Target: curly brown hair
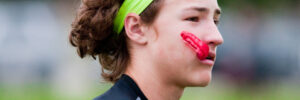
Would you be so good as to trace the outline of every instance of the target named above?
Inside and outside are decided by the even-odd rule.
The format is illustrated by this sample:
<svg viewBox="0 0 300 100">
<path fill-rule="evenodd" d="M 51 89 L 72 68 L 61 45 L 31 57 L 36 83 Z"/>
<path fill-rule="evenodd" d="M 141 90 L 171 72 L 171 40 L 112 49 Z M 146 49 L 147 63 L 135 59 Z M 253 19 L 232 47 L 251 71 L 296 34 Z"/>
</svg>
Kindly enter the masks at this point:
<svg viewBox="0 0 300 100">
<path fill-rule="evenodd" d="M 99 61 L 102 66 L 102 76 L 106 81 L 113 82 L 117 81 L 126 69 L 130 58 L 128 47 L 126 41 L 127 37 L 124 28 L 119 35 L 113 31 L 113 21 L 120 7 L 124 0 L 83 0 L 79 8 L 75 19 L 72 24 L 72 28 L 69 36 L 69 40 L 72 45 L 77 48 L 77 52 L 80 57 L 83 58 L 87 55 L 91 55 L 95 60 L 97 55 L 99 60 Z M 157 15 L 162 4 L 161 0 L 154 0 L 140 15 L 142 22 L 147 25 L 151 25 Z"/>
</svg>

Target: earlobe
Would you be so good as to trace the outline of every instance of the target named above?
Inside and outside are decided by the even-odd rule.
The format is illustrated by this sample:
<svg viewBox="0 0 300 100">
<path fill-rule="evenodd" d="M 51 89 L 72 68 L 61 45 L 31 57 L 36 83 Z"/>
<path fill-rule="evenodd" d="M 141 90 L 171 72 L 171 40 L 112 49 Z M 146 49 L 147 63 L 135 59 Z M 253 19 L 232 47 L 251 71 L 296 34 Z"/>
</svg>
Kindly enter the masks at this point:
<svg viewBox="0 0 300 100">
<path fill-rule="evenodd" d="M 129 13 L 126 17 L 124 23 L 124 25 L 127 37 L 132 41 L 139 44 L 145 44 L 147 41 L 146 37 L 142 29 L 141 21 L 140 16 L 134 13 Z"/>
</svg>

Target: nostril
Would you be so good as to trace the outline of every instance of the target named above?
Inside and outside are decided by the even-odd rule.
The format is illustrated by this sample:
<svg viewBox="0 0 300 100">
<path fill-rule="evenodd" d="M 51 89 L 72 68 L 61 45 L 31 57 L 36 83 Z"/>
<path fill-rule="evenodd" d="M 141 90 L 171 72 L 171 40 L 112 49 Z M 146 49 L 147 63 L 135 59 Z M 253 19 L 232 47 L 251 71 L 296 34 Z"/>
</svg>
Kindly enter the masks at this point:
<svg viewBox="0 0 300 100">
<path fill-rule="evenodd" d="M 216 29 L 212 29 L 208 31 L 209 32 L 206 32 L 210 34 L 206 34 L 203 38 L 203 42 L 204 40 L 207 44 L 215 46 L 221 45 L 223 42 L 224 41 L 221 33 Z"/>
<path fill-rule="evenodd" d="M 222 44 L 223 43 L 223 39 L 222 38 L 220 39 L 215 39 L 211 40 L 208 44 L 217 46 Z"/>
</svg>

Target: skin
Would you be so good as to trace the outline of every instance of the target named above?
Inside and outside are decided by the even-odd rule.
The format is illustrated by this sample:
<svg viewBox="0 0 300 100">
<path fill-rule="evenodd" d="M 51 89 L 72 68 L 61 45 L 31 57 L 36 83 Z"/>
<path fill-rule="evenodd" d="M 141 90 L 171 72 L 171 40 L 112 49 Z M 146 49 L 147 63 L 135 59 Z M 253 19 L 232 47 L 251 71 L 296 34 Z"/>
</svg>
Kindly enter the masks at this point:
<svg viewBox="0 0 300 100">
<path fill-rule="evenodd" d="M 192 86 L 199 86 L 204 87 L 208 85 L 211 79 L 211 75 L 213 66 L 211 66 L 201 63 L 199 59 L 196 56 L 195 52 L 190 49 L 183 41 L 180 36 L 181 31 L 187 31 L 193 33 L 204 42 L 209 45 L 210 51 L 212 53 L 216 53 L 217 46 L 223 43 L 223 39 L 219 31 L 215 22 L 219 20 L 219 7 L 216 0 L 165 0 L 161 9 L 157 17 L 151 25 L 145 25 L 137 14 L 132 13 L 128 14 L 125 20 L 125 29 L 128 37 L 127 42 L 129 46 L 130 59 L 128 67 L 124 73 L 128 75 L 134 79 L 148 99 L 153 100 L 179 100 L 183 92 L 185 87 Z"/>
</svg>

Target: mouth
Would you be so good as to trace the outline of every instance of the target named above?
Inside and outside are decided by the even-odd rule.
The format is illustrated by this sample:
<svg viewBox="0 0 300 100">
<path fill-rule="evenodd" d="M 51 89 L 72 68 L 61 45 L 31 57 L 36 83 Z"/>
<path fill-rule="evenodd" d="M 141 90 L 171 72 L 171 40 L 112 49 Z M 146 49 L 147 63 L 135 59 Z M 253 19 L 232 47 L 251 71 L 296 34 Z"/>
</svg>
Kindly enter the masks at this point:
<svg viewBox="0 0 300 100">
<path fill-rule="evenodd" d="M 212 52 L 208 53 L 210 54 L 204 59 L 214 61 L 215 59 L 216 54 Z"/>
<path fill-rule="evenodd" d="M 214 65 L 215 61 L 215 55 L 217 55 L 213 52 L 210 52 L 208 56 L 203 60 L 200 60 L 200 63 L 206 65 L 210 66 L 210 67 Z"/>
</svg>

